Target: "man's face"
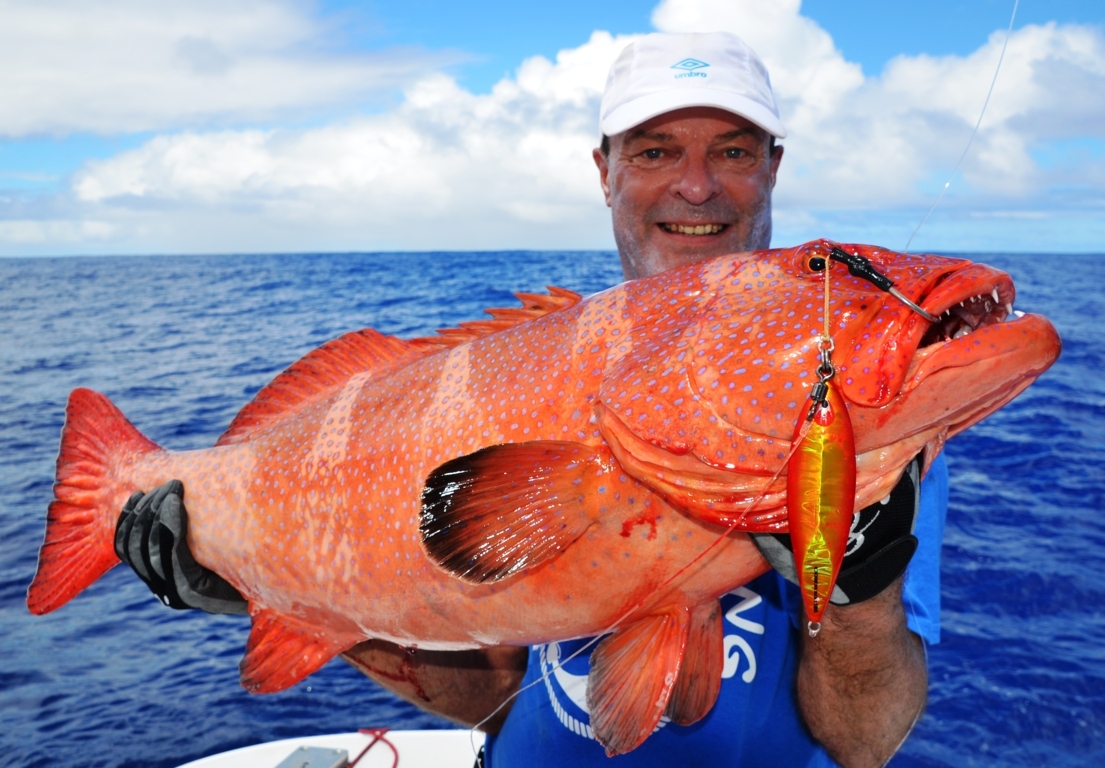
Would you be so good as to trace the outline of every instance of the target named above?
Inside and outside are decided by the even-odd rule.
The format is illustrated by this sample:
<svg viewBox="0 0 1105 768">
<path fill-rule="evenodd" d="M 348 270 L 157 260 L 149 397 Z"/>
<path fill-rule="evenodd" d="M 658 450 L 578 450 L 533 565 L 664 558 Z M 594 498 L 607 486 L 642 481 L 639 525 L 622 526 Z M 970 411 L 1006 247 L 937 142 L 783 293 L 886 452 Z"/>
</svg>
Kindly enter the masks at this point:
<svg viewBox="0 0 1105 768">
<path fill-rule="evenodd" d="M 615 238 L 626 278 L 643 277 L 704 258 L 769 247 L 771 236 L 771 193 L 783 151 L 780 145 L 771 154 L 768 134 L 744 118 L 715 108 L 688 108 L 661 115 L 611 139 L 608 157 L 597 149 L 593 152 L 608 206 L 612 209 Z"/>
</svg>

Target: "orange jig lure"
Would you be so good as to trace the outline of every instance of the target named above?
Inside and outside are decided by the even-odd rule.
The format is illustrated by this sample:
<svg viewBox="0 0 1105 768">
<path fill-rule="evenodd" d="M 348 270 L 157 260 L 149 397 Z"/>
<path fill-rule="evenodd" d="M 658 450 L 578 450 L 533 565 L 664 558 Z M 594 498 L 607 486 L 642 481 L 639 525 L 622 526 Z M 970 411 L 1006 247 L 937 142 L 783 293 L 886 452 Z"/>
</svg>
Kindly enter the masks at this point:
<svg viewBox="0 0 1105 768">
<path fill-rule="evenodd" d="M 835 372 L 831 360 L 833 345 L 829 332 L 828 283 L 829 263 L 824 264 L 826 286 L 825 333 L 820 343 L 821 363 L 817 370 L 820 380 L 811 390 L 811 405 L 806 416 L 796 426 L 787 476 L 787 503 L 789 531 L 799 584 L 808 620 L 808 628 L 811 638 L 820 631 L 822 618 L 837 579 L 846 548 L 854 513 L 856 478 L 856 457 L 852 425 L 844 402 L 831 381 Z"/>
</svg>

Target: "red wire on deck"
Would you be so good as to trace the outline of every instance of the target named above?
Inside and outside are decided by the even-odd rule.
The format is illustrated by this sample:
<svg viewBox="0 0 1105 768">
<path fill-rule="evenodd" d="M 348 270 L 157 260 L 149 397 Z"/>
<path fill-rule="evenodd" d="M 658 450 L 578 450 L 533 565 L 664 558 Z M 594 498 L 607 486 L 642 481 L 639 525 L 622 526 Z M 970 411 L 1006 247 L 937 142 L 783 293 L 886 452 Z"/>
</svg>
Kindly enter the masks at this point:
<svg viewBox="0 0 1105 768">
<path fill-rule="evenodd" d="M 394 757 L 392 768 L 397 768 L 399 761 L 399 755 L 396 748 L 384 735 L 390 729 L 386 728 L 364 728 L 358 729 L 358 733 L 373 736 L 372 740 L 349 764 L 349 768 L 353 768 L 361 759 L 371 749 L 378 743 L 382 743 L 386 745 L 392 750 Z"/>
</svg>

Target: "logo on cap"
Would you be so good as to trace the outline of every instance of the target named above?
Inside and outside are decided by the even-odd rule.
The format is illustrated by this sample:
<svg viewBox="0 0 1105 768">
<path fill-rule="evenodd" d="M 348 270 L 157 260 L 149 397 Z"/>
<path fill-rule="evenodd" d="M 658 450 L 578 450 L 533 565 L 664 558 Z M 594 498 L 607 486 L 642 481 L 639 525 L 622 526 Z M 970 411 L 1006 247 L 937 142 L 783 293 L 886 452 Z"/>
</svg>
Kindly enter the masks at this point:
<svg viewBox="0 0 1105 768">
<path fill-rule="evenodd" d="M 698 71 L 706 67 L 711 66 L 707 63 L 693 58 L 686 58 L 671 66 L 672 69 L 683 70 L 680 74 L 675 75 L 676 79 L 691 77 L 706 77 L 707 73 Z"/>
</svg>

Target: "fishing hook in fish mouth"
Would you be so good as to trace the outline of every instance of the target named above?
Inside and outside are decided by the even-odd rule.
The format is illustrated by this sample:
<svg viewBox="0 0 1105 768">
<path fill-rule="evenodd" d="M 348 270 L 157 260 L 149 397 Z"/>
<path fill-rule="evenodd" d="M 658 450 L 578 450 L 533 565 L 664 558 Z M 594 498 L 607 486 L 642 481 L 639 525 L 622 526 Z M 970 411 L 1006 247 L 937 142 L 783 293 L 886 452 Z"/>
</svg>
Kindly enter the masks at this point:
<svg viewBox="0 0 1105 768">
<path fill-rule="evenodd" d="M 864 257 L 848 253 L 837 246 L 833 246 L 830 251 L 830 258 L 846 265 L 851 275 L 868 281 L 880 289 L 889 293 L 931 323 L 936 323 L 940 320 L 922 308 L 895 288 L 892 280 L 875 269 L 869 260 Z M 824 270 L 824 259 L 815 258 L 810 260 L 810 268 L 816 271 Z"/>
</svg>

